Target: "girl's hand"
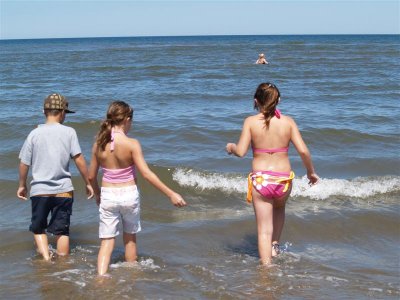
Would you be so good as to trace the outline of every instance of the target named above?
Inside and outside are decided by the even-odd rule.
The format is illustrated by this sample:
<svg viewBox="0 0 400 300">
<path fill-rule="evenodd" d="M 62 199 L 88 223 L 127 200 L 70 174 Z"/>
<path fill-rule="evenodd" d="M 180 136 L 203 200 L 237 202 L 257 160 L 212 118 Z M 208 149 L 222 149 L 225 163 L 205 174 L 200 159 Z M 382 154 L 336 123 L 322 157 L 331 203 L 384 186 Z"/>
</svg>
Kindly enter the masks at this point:
<svg viewBox="0 0 400 300">
<path fill-rule="evenodd" d="M 227 143 L 226 148 L 226 150 L 229 155 L 233 154 L 234 149 L 236 145 L 233 143 Z"/>
<path fill-rule="evenodd" d="M 307 176 L 309 180 L 309 184 L 312 185 L 316 184 L 320 179 L 318 175 L 315 173 L 308 173 Z"/>
<path fill-rule="evenodd" d="M 187 205 L 185 201 L 182 197 L 182 196 L 177 193 L 173 193 L 170 197 L 170 199 L 174 206 L 179 207 L 183 207 Z"/>
</svg>

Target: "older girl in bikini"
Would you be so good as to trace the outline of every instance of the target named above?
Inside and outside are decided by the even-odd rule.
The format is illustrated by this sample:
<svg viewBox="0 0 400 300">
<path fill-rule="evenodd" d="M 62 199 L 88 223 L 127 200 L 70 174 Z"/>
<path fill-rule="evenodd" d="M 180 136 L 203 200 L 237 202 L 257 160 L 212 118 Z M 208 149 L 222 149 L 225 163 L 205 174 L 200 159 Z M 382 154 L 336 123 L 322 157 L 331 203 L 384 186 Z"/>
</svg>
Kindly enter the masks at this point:
<svg viewBox="0 0 400 300">
<path fill-rule="evenodd" d="M 253 152 L 252 171 L 248 178 L 248 190 L 247 201 L 253 203 L 256 218 L 258 235 L 258 247 L 261 263 L 269 265 L 272 257 L 279 254 L 279 242 L 285 219 L 285 204 L 290 194 L 294 175 L 289 161 L 288 152 L 290 142 L 294 145 L 302 160 L 307 171 L 307 176 L 311 184 L 315 184 L 319 178 L 315 172 L 309 151 L 294 120 L 288 116 L 282 115 L 277 108 L 280 98 L 280 93 L 277 87 L 270 83 L 263 83 L 258 86 L 254 96 L 254 108 L 258 110 L 259 114 L 245 118 L 240 138 L 238 144 L 230 143 L 226 144 L 226 151 L 239 157 L 244 157 L 251 144 Z"/>
</svg>

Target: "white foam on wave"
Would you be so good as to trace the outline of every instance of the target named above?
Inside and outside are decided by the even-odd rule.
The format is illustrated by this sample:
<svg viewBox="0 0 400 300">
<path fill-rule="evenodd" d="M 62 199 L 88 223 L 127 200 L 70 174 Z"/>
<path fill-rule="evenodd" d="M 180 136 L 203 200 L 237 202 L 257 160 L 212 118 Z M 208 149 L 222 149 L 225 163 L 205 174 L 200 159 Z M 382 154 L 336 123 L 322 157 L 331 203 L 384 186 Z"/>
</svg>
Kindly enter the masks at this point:
<svg viewBox="0 0 400 300">
<path fill-rule="evenodd" d="M 66 270 L 58 272 L 53 273 L 52 276 L 68 275 L 73 274 L 82 274 L 83 271 L 79 269 L 70 269 Z"/>
<path fill-rule="evenodd" d="M 323 200 L 333 196 L 341 196 L 363 198 L 370 197 L 376 195 L 400 191 L 400 176 L 364 177 L 358 177 L 350 180 L 344 179 L 326 179 L 322 178 L 317 185 L 309 186 L 307 176 L 295 178 L 291 195 L 295 197 L 307 197 L 318 200 Z M 191 187 L 202 191 L 207 190 L 219 190 L 225 193 L 247 193 L 247 178 L 242 176 L 224 173 L 209 173 L 187 169 L 177 168 L 173 174 L 173 178 L 180 186 Z"/>
<path fill-rule="evenodd" d="M 176 169 L 173 174 L 173 179 L 178 182 L 182 186 L 193 187 L 197 188 L 201 190 L 208 190 L 217 189 L 227 193 L 235 192 L 239 193 L 246 192 L 247 178 L 244 178 L 241 176 L 226 175 L 221 173 L 206 173 L 189 169 Z"/>
<path fill-rule="evenodd" d="M 84 287 L 86 286 L 86 282 L 84 282 L 84 276 L 85 278 L 87 272 L 86 270 L 76 269 L 70 269 L 62 271 L 59 272 L 55 272 L 48 276 L 59 278 L 57 279 L 60 280 L 73 283 L 83 288 Z"/>
<path fill-rule="evenodd" d="M 358 177 L 351 180 L 343 179 L 321 179 L 317 185 L 309 186 L 306 176 L 295 180 L 291 196 L 296 196 L 309 197 L 313 199 L 323 200 L 333 196 L 341 196 L 350 197 L 365 198 L 377 195 L 391 192 L 400 191 L 400 177 L 386 176 L 376 178 L 362 177 Z"/>
<path fill-rule="evenodd" d="M 139 261 L 131 263 L 127 262 L 119 262 L 111 264 L 110 263 L 110 268 L 115 268 L 113 269 L 122 268 L 138 268 L 156 270 L 161 268 L 161 267 L 155 264 L 153 259 L 151 258 L 141 258 Z"/>
</svg>

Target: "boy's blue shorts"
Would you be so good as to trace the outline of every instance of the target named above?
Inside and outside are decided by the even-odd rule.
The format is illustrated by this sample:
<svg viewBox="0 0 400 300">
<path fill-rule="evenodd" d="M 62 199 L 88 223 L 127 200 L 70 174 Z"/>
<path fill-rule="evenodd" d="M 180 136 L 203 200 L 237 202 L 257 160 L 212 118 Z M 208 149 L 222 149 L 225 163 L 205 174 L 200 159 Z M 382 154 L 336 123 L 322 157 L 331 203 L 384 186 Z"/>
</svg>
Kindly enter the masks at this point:
<svg viewBox="0 0 400 300">
<path fill-rule="evenodd" d="M 64 235 L 69 236 L 70 218 L 72 214 L 72 210 L 73 198 L 65 197 L 43 196 L 31 196 L 32 213 L 31 224 L 29 230 L 36 234 L 42 234 L 46 232 L 50 233 L 54 235 Z M 47 223 L 47 219 L 50 212 L 51 216 L 49 223 Z"/>
</svg>

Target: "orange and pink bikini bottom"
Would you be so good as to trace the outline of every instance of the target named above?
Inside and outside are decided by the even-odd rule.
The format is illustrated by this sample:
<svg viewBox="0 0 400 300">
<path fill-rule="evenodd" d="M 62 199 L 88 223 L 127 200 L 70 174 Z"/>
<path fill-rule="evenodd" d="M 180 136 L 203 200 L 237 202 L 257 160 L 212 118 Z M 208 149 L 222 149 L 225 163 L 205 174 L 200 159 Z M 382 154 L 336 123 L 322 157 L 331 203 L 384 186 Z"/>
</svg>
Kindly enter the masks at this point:
<svg viewBox="0 0 400 300">
<path fill-rule="evenodd" d="M 248 177 L 248 185 L 247 202 L 252 202 L 252 188 L 254 187 L 256 191 L 260 193 L 264 197 L 273 199 L 282 197 L 286 193 L 290 186 L 293 179 L 294 179 L 295 175 L 293 171 L 289 172 L 261 171 L 255 171 L 250 173 Z"/>
</svg>

